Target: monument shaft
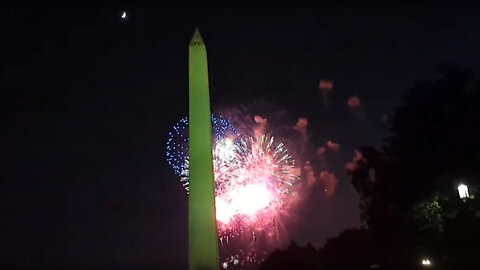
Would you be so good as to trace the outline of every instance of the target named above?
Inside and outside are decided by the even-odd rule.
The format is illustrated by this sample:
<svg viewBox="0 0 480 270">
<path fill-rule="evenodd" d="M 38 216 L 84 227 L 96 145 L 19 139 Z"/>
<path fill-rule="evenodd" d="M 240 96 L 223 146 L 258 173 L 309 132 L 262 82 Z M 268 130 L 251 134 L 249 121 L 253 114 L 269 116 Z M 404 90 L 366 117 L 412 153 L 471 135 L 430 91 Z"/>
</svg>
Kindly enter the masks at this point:
<svg viewBox="0 0 480 270">
<path fill-rule="evenodd" d="M 189 47 L 189 135 L 190 139 L 189 144 L 189 175 L 190 179 L 189 188 L 189 270 L 217 270 L 219 266 L 218 249 L 218 237 L 215 214 L 215 199 L 212 148 L 212 134 L 208 74 L 208 69 L 206 49 L 198 29 L 196 29 Z"/>
</svg>

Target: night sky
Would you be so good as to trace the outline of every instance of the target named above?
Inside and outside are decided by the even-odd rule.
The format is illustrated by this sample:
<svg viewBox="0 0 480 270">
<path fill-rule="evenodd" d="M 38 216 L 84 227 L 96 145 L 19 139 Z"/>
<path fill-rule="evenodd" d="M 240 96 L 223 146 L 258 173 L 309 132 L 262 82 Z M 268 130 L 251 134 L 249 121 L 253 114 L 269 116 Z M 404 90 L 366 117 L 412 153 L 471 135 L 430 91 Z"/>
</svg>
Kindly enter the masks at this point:
<svg viewBox="0 0 480 270">
<path fill-rule="evenodd" d="M 277 125 L 294 125 L 299 117 L 308 118 L 308 135 L 313 151 L 330 140 L 340 144 L 340 151 L 326 151 L 327 168 L 339 179 L 334 195 L 326 201 L 317 199 L 318 187 L 296 214 L 287 238 L 303 243 L 311 242 L 317 245 L 347 228 L 360 226 L 358 198 L 343 168 L 353 157 L 355 148 L 361 145 L 380 145 L 387 132 L 380 118 L 401 103 L 401 98 L 418 79 L 426 80 L 436 78 L 435 68 L 438 63 L 451 63 L 480 70 L 480 12 L 477 8 L 442 5 L 380 7 L 368 6 L 362 7 L 328 6 L 299 9 L 286 6 L 221 7 L 132 5 L 85 6 L 3 7 L 1 13 L 1 167 L 1 266 L 20 268 L 118 269 L 187 268 L 187 197 L 176 176 L 166 162 L 165 146 L 168 133 L 176 122 L 188 113 L 188 45 L 196 25 L 200 28 L 207 47 L 209 59 L 211 93 L 213 110 L 241 106 L 252 108 L 251 113 L 267 117 L 281 110 L 289 116 Z M 334 84 L 328 107 L 324 106 L 318 86 L 320 80 L 331 80 Z M 362 107 L 352 110 L 346 102 L 353 95 L 360 99 Z M 128 21 L 121 21 L 122 10 L 127 11 Z"/>
</svg>

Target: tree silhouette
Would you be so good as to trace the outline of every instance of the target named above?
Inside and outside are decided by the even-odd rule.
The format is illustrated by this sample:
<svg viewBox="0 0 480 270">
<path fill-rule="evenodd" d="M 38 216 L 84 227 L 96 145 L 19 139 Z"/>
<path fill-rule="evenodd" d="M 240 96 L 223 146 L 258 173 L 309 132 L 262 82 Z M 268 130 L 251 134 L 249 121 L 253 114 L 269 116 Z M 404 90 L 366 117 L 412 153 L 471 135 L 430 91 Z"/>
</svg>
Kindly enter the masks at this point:
<svg viewBox="0 0 480 270">
<path fill-rule="evenodd" d="M 370 237 L 369 232 L 364 229 L 347 229 L 334 238 L 328 238 L 322 249 L 325 267 L 332 270 L 337 269 L 354 269 L 358 270 L 363 269 L 369 269 L 372 263 Z"/>
<path fill-rule="evenodd" d="M 343 231 L 338 237 L 328 239 L 322 248 L 316 250 L 313 246 L 300 247 L 293 243 L 285 250 L 276 250 L 261 266 L 261 270 L 278 269 L 323 269 L 327 270 L 380 268 L 385 269 L 419 269 L 421 259 L 426 257 L 433 261 L 433 269 L 480 269 L 480 262 L 475 255 L 479 252 L 478 240 L 480 236 L 480 130 L 480 81 L 474 81 L 472 71 L 445 66 L 439 66 L 440 79 L 433 82 L 418 82 L 404 98 L 404 104 L 397 109 L 390 123 L 391 134 L 380 149 L 373 147 L 360 147 L 361 157 L 354 168 L 348 171 L 353 185 L 360 196 L 361 217 L 367 229 Z M 459 199 L 455 189 L 460 182 L 468 184 L 472 196 L 463 200 Z"/>
<path fill-rule="evenodd" d="M 438 67 L 441 78 L 433 82 L 418 82 L 404 98 L 404 104 L 396 110 L 390 125 L 391 136 L 387 138 L 381 150 L 371 147 L 359 147 L 363 158 L 358 161 L 355 169 L 348 171 L 353 185 L 360 195 L 360 207 L 363 221 L 371 232 L 374 249 L 374 256 L 385 266 L 390 269 L 413 267 L 418 262 L 420 253 L 428 251 L 434 254 L 448 251 L 441 250 L 442 232 L 445 218 L 448 218 L 447 211 L 453 204 L 457 204 L 450 216 L 455 217 L 459 201 L 456 192 L 456 186 L 464 180 L 472 190 L 478 189 L 480 182 L 480 108 L 480 82 L 473 80 L 472 71 L 445 66 Z"/>
<path fill-rule="evenodd" d="M 364 229 L 347 229 L 336 237 L 327 239 L 325 245 L 321 248 L 317 249 L 309 244 L 304 247 L 300 247 L 293 242 L 287 249 L 274 251 L 261 266 L 259 270 L 268 270 L 272 269 L 279 270 L 307 269 L 330 270 L 356 270 L 369 269 L 371 260 L 369 232 Z"/>
<path fill-rule="evenodd" d="M 270 255 L 264 263 L 260 266 L 260 270 L 282 270 L 305 269 L 324 269 L 321 267 L 322 257 L 320 251 L 316 249 L 312 246 L 310 244 L 305 247 L 300 247 L 293 241 L 286 250 L 277 250 Z"/>
</svg>

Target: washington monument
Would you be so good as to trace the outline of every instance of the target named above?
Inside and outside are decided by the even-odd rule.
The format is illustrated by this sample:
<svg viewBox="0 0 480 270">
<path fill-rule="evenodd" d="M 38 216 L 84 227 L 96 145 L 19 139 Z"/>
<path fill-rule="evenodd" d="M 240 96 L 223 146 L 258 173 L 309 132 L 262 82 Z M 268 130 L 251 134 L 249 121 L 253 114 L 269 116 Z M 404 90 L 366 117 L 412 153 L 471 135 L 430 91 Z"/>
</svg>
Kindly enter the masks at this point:
<svg viewBox="0 0 480 270">
<path fill-rule="evenodd" d="M 189 135 L 190 139 L 189 144 L 189 175 L 190 179 L 189 188 L 189 270 L 215 270 L 219 269 L 218 245 L 218 237 L 215 214 L 215 199 L 213 167 L 211 114 L 210 105 L 208 71 L 207 57 L 205 45 L 198 29 L 196 29 L 189 46 Z"/>
</svg>

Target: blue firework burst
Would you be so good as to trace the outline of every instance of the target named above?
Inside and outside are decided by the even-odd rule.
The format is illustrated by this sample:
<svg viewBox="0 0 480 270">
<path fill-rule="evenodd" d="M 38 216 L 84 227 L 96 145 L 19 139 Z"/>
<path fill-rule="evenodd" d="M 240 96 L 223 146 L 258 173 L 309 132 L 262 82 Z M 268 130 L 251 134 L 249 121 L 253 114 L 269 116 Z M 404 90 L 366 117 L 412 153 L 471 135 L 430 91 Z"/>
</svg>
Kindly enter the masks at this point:
<svg viewBox="0 0 480 270">
<path fill-rule="evenodd" d="M 169 132 L 166 149 L 167 161 L 174 170 L 175 174 L 180 175 L 187 169 L 188 165 L 189 148 L 188 117 L 184 117 L 177 123 L 173 126 L 173 131 Z M 221 116 L 216 116 L 212 114 L 211 118 L 212 120 L 212 132 L 214 141 L 229 136 L 237 134 L 236 128 L 226 119 Z"/>
</svg>

